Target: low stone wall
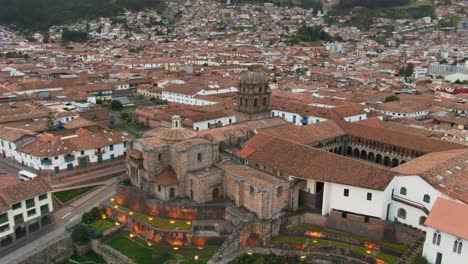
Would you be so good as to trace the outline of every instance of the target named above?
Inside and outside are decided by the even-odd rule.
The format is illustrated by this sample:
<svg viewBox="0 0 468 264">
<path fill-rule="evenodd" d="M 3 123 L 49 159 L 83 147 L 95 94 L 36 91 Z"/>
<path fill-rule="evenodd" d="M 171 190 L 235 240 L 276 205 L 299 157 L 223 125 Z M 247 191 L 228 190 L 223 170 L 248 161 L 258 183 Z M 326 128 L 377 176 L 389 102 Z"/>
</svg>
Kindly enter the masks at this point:
<svg viewBox="0 0 468 264">
<path fill-rule="evenodd" d="M 136 264 L 133 260 L 122 254 L 116 250 L 106 245 L 102 244 L 98 244 L 94 249 L 95 252 L 99 255 L 109 264 Z"/>
<path fill-rule="evenodd" d="M 397 241 L 408 245 L 412 244 L 421 239 L 425 239 L 425 232 L 423 232 L 417 229 L 401 223 L 393 223 L 394 234 Z"/>
<path fill-rule="evenodd" d="M 45 263 L 49 264 L 60 263 L 67 259 L 74 254 L 74 249 L 71 237 L 67 232 L 56 240 L 49 242 L 51 244 L 46 245 L 44 249 L 32 254 L 28 256 L 23 256 L 23 260 L 18 263 L 25 264 L 45 264 Z"/>
<path fill-rule="evenodd" d="M 182 203 L 172 202 L 166 202 L 155 199 L 152 199 L 146 196 L 142 191 L 132 187 L 119 185 L 117 188 L 115 200 L 120 204 L 136 211 L 144 213 L 148 215 L 190 220 L 201 219 L 220 219 L 224 220 L 225 214 L 225 205 L 200 205 L 196 204 L 190 205 L 186 205 Z"/>
<path fill-rule="evenodd" d="M 325 226 L 329 228 L 336 229 L 348 232 L 354 234 L 378 240 L 395 240 L 392 236 L 393 232 L 392 223 L 384 221 L 379 219 L 375 219 L 371 218 L 366 224 L 365 217 L 351 214 L 347 214 L 346 218 L 342 218 L 341 212 L 332 211 L 325 222 Z"/>
</svg>

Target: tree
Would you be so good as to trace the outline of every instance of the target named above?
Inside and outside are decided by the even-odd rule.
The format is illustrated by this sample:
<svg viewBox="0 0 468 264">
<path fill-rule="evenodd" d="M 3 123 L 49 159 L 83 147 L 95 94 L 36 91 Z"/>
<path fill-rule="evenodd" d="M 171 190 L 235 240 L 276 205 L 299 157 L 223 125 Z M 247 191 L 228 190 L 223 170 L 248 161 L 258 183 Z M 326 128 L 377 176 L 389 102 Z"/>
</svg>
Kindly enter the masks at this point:
<svg viewBox="0 0 468 264">
<path fill-rule="evenodd" d="M 56 130 L 57 126 L 56 128 L 56 120 L 55 116 L 53 112 L 49 112 L 47 118 L 47 130 L 50 131 Z"/>
<path fill-rule="evenodd" d="M 397 96 L 393 95 L 389 96 L 388 96 L 385 98 L 385 102 L 399 101 L 401 99 Z"/>
<path fill-rule="evenodd" d="M 122 109 L 123 107 L 122 103 L 121 102 L 117 100 L 113 100 L 111 103 L 111 108 L 112 110 L 116 110 L 118 111 Z"/>
<path fill-rule="evenodd" d="M 101 105 L 103 104 L 103 100 L 101 99 L 96 99 L 96 104 Z"/>
<path fill-rule="evenodd" d="M 90 240 L 90 238 L 88 232 L 88 228 L 84 225 L 80 225 L 73 229 L 71 236 L 73 242 L 79 245 L 83 245 L 87 244 Z"/>
<path fill-rule="evenodd" d="M 397 75 L 399 76 L 403 76 L 406 82 L 407 80 L 408 82 L 408 78 L 412 76 L 413 76 L 414 72 L 414 64 L 412 63 L 408 63 L 407 65 L 400 69 L 400 70 Z"/>
</svg>

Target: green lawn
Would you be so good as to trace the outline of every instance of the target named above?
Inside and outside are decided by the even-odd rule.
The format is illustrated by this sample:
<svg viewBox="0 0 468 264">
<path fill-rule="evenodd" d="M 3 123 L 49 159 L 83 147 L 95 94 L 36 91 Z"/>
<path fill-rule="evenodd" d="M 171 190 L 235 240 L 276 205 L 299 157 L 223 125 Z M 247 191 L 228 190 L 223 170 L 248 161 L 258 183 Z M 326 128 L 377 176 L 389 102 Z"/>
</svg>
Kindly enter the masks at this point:
<svg viewBox="0 0 468 264">
<path fill-rule="evenodd" d="M 151 264 L 153 263 L 152 259 L 152 255 L 153 251 L 152 249 L 129 238 L 125 233 L 122 233 L 110 239 L 106 244 L 120 252 L 124 255 L 135 261 L 136 263 L 141 264 Z"/>
<path fill-rule="evenodd" d="M 218 249 L 218 247 L 208 246 L 203 248 L 189 247 L 178 247 L 176 251 L 175 248 L 167 243 L 155 243 L 150 246 L 148 246 L 146 241 L 136 236 L 132 238 L 129 237 L 129 233 L 120 233 L 108 241 L 107 244 L 128 257 L 134 260 L 137 264 L 156 263 L 164 263 L 169 260 L 177 260 L 184 264 L 205 264 Z"/>
<path fill-rule="evenodd" d="M 384 247 L 396 250 L 402 252 L 406 251 L 409 247 L 406 245 L 394 243 L 382 241 L 373 240 L 368 238 L 356 235 L 342 231 L 338 230 L 330 229 L 325 227 L 306 225 L 298 225 L 293 228 L 293 229 L 301 231 L 312 231 L 330 233 L 344 236 L 353 238 L 358 240 L 361 241 L 373 243 Z"/>
<path fill-rule="evenodd" d="M 63 203 L 65 203 L 92 190 L 100 186 L 101 185 L 94 185 L 92 186 L 88 186 L 80 188 L 72 189 L 63 191 L 55 192 L 53 193 L 58 200 Z"/>
<path fill-rule="evenodd" d="M 191 221 L 189 220 L 181 220 L 165 218 L 153 216 L 151 216 L 138 212 L 132 210 L 123 206 L 119 205 L 118 204 L 118 208 L 128 213 L 133 212 L 132 216 L 149 224 L 156 228 L 159 228 L 169 230 L 189 230 L 191 227 Z"/>
<path fill-rule="evenodd" d="M 90 251 L 83 256 L 76 255 L 72 255 L 69 259 L 61 263 L 64 264 L 68 264 L 85 263 L 104 264 L 106 263 L 100 256 L 93 251 Z"/>
<path fill-rule="evenodd" d="M 107 218 L 105 219 L 100 219 L 96 221 L 95 221 L 90 224 L 89 225 L 95 229 L 99 230 L 99 231 L 103 232 L 108 229 L 114 226 L 116 222 L 111 219 Z"/>
</svg>

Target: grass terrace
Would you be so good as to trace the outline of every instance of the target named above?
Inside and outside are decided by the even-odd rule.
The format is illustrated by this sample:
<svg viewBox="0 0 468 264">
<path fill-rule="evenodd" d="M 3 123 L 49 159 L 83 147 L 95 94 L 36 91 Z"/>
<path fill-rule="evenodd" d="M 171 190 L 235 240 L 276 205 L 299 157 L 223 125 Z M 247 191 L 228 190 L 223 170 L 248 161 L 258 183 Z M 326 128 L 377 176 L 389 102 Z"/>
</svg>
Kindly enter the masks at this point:
<svg viewBox="0 0 468 264">
<path fill-rule="evenodd" d="M 356 235 L 342 231 L 338 230 L 331 229 L 324 227 L 315 226 L 307 225 L 298 225 L 293 228 L 294 230 L 303 231 L 313 231 L 318 232 L 329 233 L 339 235 L 356 239 L 356 240 L 368 242 L 384 247 L 402 252 L 402 253 L 406 251 L 409 247 L 407 245 L 388 242 L 376 240 L 374 240 L 361 236 Z"/>
<path fill-rule="evenodd" d="M 164 263 L 169 260 L 177 260 L 184 264 L 200 263 L 201 264 L 206 263 L 217 250 L 217 247 L 206 247 L 202 248 L 188 247 L 174 247 L 166 243 L 152 243 L 144 240 L 130 233 L 121 233 L 111 238 L 106 244 L 130 258 L 139 264 Z"/>
<path fill-rule="evenodd" d="M 256 254 L 248 254 L 240 256 L 229 264 L 286 264 L 284 263 L 291 264 L 302 264 L 307 263 L 312 264 L 317 262 L 312 262 L 307 260 L 306 258 L 287 256 L 262 255 Z M 321 259 L 334 261 L 338 261 L 335 263 L 363 264 L 362 262 L 355 260 L 350 260 L 345 257 L 329 255 L 328 256 L 316 254 L 311 254 Z"/>
<path fill-rule="evenodd" d="M 352 250 L 352 251 L 366 255 L 374 255 L 378 259 L 385 261 L 389 264 L 393 264 L 397 263 L 399 259 L 398 257 L 386 254 L 373 250 L 368 249 L 363 247 L 353 245 L 341 242 L 319 239 L 308 238 L 295 236 L 286 236 L 280 235 L 273 238 L 272 243 L 280 243 L 296 245 L 312 245 L 320 247 L 324 247 L 331 246 L 337 248 L 344 248 Z"/>
<path fill-rule="evenodd" d="M 88 186 L 79 188 L 71 189 L 63 191 L 55 192 L 53 194 L 61 203 L 65 203 L 71 201 L 71 200 L 87 193 L 101 186 L 102 185 L 91 185 L 93 186 Z"/>
<path fill-rule="evenodd" d="M 108 218 L 104 218 L 106 219 L 100 219 L 93 222 L 88 225 L 93 228 L 102 232 L 107 231 L 105 230 L 109 229 L 114 226 L 116 221 L 113 220 Z"/>
<path fill-rule="evenodd" d="M 166 218 L 159 217 L 155 216 L 151 216 L 138 212 L 132 210 L 126 207 L 120 205 L 114 204 L 114 209 L 116 205 L 118 209 L 119 209 L 140 220 L 151 225 L 156 228 L 168 230 L 190 230 L 192 223 L 190 220 L 182 220 Z"/>
</svg>

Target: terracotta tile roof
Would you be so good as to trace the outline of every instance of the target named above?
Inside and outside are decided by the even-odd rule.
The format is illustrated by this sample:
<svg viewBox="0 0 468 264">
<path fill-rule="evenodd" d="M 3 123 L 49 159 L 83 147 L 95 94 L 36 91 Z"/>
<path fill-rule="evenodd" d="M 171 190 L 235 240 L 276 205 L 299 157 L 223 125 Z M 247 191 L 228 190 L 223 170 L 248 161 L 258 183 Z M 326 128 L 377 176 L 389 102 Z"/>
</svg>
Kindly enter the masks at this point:
<svg viewBox="0 0 468 264">
<path fill-rule="evenodd" d="M 0 138 L 9 142 L 16 142 L 16 141 L 25 137 L 33 137 L 37 134 L 35 133 L 27 130 L 14 128 L 9 127 L 0 125 Z"/>
<path fill-rule="evenodd" d="M 393 177 L 396 173 L 386 168 L 352 159 L 300 144 L 271 136 L 263 133 L 259 133 L 247 142 L 246 146 L 257 150 L 245 157 L 252 162 L 258 162 L 266 165 L 293 176 L 301 178 L 350 185 L 369 189 L 384 190 Z"/>
<path fill-rule="evenodd" d="M 468 203 L 468 148 L 440 152 L 430 153 L 407 162 L 392 169 L 396 172 L 405 175 L 417 175 L 421 177 L 435 188 L 453 198 Z"/>
<path fill-rule="evenodd" d="M 438 198 L 433 206 L 429 215 L 425 222 L 425 225 L 457 237 L 463 238 L 464 240 L 468 240 L 468 205 L 448 200 L 442 198 Z"/>
<path fill-rule="evenodd" d="M 373 127 L 362 124 L 359 122 L 345 122 L 337 119 L 336 122 L 344 132 L 348 135 L 359 137 L 384 143 L 391 145 L 404 147 L 409 149 L 426 153 L 465 148 L 465 146 L 463 145 L 425 137 L 382 128 Z"/>
<path fill-rule="evenodd" d="M 177 175 L 171 166 L 168 166 L 167 168 L 162 171 L 158 174 L 153 177 L 152 182 L 152 183 L 163 186 L 170 186 L 177 185 L 179 184 L 179 180 L 177 179 Z"/>
<path fill-rule="evenodd" d="M 262 129 L 261 132 L 280 138 L 292 141 L 301 144 L 308 145 L 314 142 L 337 137 L 345 135 L 344 131 L 333 121 L 328 121 L 302 126 L 298 126 L 290 124 L 284 126 Z"/>
<path fill-rule="evenodd" d="M 46 181 L 40 176 L 28 181 L 20 181 L 13 177 L 5 175 L 0 175 L 0 213 L 10 209 L 12 204 L 28 199 L 52 190 Z"/>
<path fill-rule="evenodd" d="M 97 124 L 84 118 L 78 117 L 65 124 L 64 127 L 66 129 L 82 128 L 92 126 L 98 125 Z"/>
</svg>

